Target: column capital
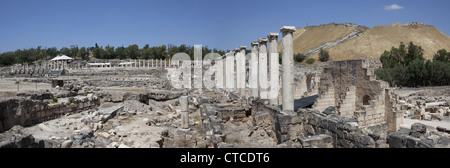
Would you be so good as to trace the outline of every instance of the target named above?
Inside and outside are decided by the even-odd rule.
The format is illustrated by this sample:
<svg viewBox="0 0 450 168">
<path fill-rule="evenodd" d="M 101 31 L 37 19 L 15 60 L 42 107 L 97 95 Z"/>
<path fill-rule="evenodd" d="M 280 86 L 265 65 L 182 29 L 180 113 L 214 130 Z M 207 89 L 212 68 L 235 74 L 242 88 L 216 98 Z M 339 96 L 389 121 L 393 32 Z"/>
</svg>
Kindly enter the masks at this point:
<svg viewBox="0 0 450 168">
<path fill-rule="evenodd" d="M 267 37 L 269 40 L 276 39 L 278 38 L 279 34 L 280 33 L 269 33 L 267 36 Z"/>
<path fill-rule="evenodd" d="M 285 33 L 285 32 L 290 33 L 291 33 L 296 31 L 295 26 L 283 26 L 280 28 L 280 32 Z"/>
<path fill-rule="evenodd" d="M 236 53 L 240 51 L 240 48 L 235 48 L 234 51 L 234 53 Z"/>
<path fill-rule="evenodd" d="M 240 46 L 241 51 L 242 50 L 244 50 L 248 47 L 244 46 Z"/>
<path fill-rule="evenodd" d="M 256 46 L 260 44 L 257 42 L 251 42 L 251 46 L 253 46 L 251 47 Z"/>
<path fill-rule="evenodd" d="M 266 38 L 259 38 L 258 41 L 259 44 L 263 44 L 267 43 L 268 39 Z"/>
</svg>

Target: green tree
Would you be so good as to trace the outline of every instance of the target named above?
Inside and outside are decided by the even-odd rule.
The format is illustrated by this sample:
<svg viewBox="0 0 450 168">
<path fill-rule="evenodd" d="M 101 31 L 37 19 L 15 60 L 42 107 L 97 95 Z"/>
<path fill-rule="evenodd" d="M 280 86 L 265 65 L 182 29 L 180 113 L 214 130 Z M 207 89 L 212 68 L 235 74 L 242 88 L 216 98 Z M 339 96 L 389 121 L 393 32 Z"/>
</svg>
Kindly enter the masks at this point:
<svg viewBox="0 0 450 168">
<path fill-rule="evenodd" d="M 115 52 L 114 47 L 112 47 L 108 45 L 105 47 L 105 59 L 115 59 L 116 57 L 116 56 Z"/>
<path fill-rule="evenodd" d="M 59 52 L 56 47 L 51 47 L 53 48 L 47 48 L 47 52 L 48 56 L 52 57 L 50 58 L 56 57 L 59 53 Z"/>
<path fill-rule="evenodd" d="M 134 45 L 131 45 L 126 48 L 126 53 L 127 51 L 128 58 L 135 59 L 137 59 L 138 58 L 139 48 L 137 44 L 132 44 Z"/>
<path fill-rule="evenodd" d="M 125 47 L 121 46 L 122 47 L 117 47 L 115 51 L 116 54 L 119 59 L 125 59 L 127 58 L 126 51 Z"/>
<path fill-rule="evenodd" d="M 0 54 L 0 65 L 1 67 L 6 66 L 13 65 L 16 61 L 16 57 L 14 52 L 8 52 Z"/>
<path fill-rule="evenodd" d="M 438 51 L 437 52 L 434 56 L 433 59 L 434 61 L 438 60 L 436 61 L 448 62 L 450 59 L 450 52 L 448 52 L 444 49 L 442 49 Z"/>
<path fill-rule="evenodd" d="M 88 52 L 86 48 L 87 47 L 81 47 L 79 50 L 77 56 L 78 54 L 78 57 L 84 60 L 89 60 Z"/>
<path fill-rule="evenodd" d="M 104 47 L 99 47 L 101 48 L 95 48 L 93 54 L 94 57 L 98 59 L 104 59 L 105 57 L 105 52 L 103 48 Z"/>
<path fill-rule="evenodd" d="M 392 86 L 422 86 L 450 84 L 450 63 L 444 62 L 446 57 L 446 50 L 439 50 L 434 57 L 434 61 L 427 60 L 426 63 L 423 57 L 424 50 L 419 46 L 415 45 L 411 41 L 407 47 L 402 42 L 398 48 L 392 47 L 390 51 L 385 51 L 380 57 L 383 67 L 375 71 L 377 78 L 388 82 Z"/>
<path fill-rule="evenodd" d="M 411 61 L 407 67 L 406 68 L 406 73 L 405 73 L 407 80 L 409 83 L 415 86 L 420 85 L 425 85 L 425 83 L 424 82 L 428 74 L 426 67 L 425 69 L 425 64 L 423 59 L 416 58 L 415 60 Z"/>
<path fill-rule="evenodd" d="M 322 62 L 324 62 L 328 61 L 330 56 L 329 57 L 329 52 L 325 50 L 322 48 L 321 48 L 319 52 L 319 60 Z"/>
<path fill-rule="evenodd" d="M 71 52 L 69 48 L 65 47 L 62 47 L 60 50 L 60 54 L 69 56 L 70 54 L 71 56 L 70 52 Z"/>
<path fill-rule="evenodd" d="M 414 45 L 412 41 L 409 44 L 408 49 L 408 53 L 407 53 L 405 58 L 404 59 L 405 65 L 410 65 L 408 64 L 418 59 L 424 60 L 423 59 L 423 51 L 424 51 L 421 46 Z"/>
<path fill-rule="evenodd" d="M 67 56 L 70 56 L 74 58 L 76 58 L 77 54 L 78 56 L 79 49 L 77 45 L 72 45 L 70 50 L 70 54 Z"/>
</svg>

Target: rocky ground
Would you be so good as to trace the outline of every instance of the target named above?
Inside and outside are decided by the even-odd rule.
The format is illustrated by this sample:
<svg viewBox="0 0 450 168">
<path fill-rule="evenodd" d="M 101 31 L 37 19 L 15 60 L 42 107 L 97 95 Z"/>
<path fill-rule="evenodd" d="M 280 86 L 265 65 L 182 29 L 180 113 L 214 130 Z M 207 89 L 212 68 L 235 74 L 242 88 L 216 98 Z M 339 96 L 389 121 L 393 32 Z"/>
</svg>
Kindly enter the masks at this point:
<svg viewBox="0 0 450 168">
<path fill-rule="evenodd" d="M 444 126 L 447 123 L 450 115 L 450 87 L 430 87 L 428 88 L 408 88 L 396 89 L 396 92 L 399 96 L 399 100 L 400 110 L 403 110 L 405 118 L 410 119 L 422 120 L 431 121 L 435 121 L 435 123 L 439 123 L 441 120 Z"/>
<path fill-rule="evenodd" d="M 38 118 L 39 122 L 29 119 L 33 124 L 17 125 L 0 134 L 0 148 L 21 147 L 70 148 L 168 148 L 177 147 L 199 148 L 262 147 L 320 147 L 324 148 L 337 147 L 450 147 L 449 142 L 450 125 L 447 121 L 449 115 L 450 89 L 446 87 L 413 89 L 407 88 L 397 89 L 396 92 L 399 96 L 398 108 L 404 112 L 406 118 L 400 130 L 392 133 L 381 130 L 383 126 L 376 128 L 358 128 L 358 124 L 353 120 L 322 113 L 308 109 L 301 109 L 293 116 L 279 113 L 279 107 L 267 106 L 267 101 L 255 100 L 222 91 L 176 90 L 162 77 L 165 73 L 156 71 L 149 74 L 131 76 L 104 76 L 96 78 L 83 76 L 66 78 L 66 86 L 32 91 L 32 79 L 20 78 L 24 90 L 17 93 L 14 89 L 14 79 L 2 79 L 1 83 L 9 86 L 0 88 L 0 94 L 5 95 L 0 103 L 2 110 L 7 109 L 14 114 L 2 115 L 0 119 L 10 117 Z M 181 109 L 178 97 L 183 95 L 188 95 L 189 129 L 181 129 Z M 48 111 L 42 110 L 44 106 L 57 112 L 50 117 L 26 116 L 36 111 L 46 115 Z M 47 81 L 41 81 L 43 88 L 50 87 Z M 91 102 L 86 110 L 86 103 L 80 100 L 87 100 Z M 10 102 L 18 104 L 10 107 Z M 22 109 L 14 111 L 14 107 Z"/>
</svg>

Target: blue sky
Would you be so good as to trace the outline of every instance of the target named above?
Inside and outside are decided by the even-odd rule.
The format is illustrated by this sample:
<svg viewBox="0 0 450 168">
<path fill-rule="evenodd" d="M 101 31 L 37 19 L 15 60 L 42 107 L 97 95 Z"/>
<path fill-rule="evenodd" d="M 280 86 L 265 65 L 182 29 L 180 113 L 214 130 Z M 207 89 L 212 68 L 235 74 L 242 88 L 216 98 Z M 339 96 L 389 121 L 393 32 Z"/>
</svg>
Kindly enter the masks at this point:
<svg viewBox="0 0 450 168">
<path fill-rule="evenodd" d="M 301 27 L 308 25 L 318 25 L 332 22 L 341 23 L 349 22 L 370 27 L 378 25 L 389 25 L 393 22 L 407 23 L 415 21 L 433 25 L 447 35 L 450 35 L 450 1 L 446 0 L 315 0 L 283 0 L 277 1 L 255 0 L 164 0 L 32 0 L 0 0 L 0 52 L 13 51 L 17 49 L 29 48 L 38 46 L 47 47 L 70 47 L 70 45 L 87 46 L 94 46 L 96 42 L 101 46 L 109 45 L 116 46 L 126 46 L 137 43 L 141 47 L 145 44 L 155 45 L 168 44 L 207 45 L 211 48 L 225 49 L 233 49 L 241 45 L 250 46 L 250 42 L 266 36 L 270 32 L 279 32 L 280 27 L 286 25 Z"/>
</svg>

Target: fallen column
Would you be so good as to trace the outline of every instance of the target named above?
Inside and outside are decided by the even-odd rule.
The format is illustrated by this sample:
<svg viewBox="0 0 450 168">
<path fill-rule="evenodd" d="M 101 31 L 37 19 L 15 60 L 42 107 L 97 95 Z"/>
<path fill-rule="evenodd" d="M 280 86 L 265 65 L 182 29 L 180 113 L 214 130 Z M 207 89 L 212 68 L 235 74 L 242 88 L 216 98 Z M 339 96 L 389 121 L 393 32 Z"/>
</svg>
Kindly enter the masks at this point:
<svg viewBox="0 0 450 168">
<path fill-rule="evenodd" d="M 188 129 L 189 127 L 189 120 L 188 103 L 188 97 L 186 96 L 181 96 L 179 99 L 180 104 L 181 108 L 181 128 L 184 129 Z"/>
</svg>

